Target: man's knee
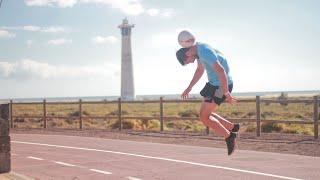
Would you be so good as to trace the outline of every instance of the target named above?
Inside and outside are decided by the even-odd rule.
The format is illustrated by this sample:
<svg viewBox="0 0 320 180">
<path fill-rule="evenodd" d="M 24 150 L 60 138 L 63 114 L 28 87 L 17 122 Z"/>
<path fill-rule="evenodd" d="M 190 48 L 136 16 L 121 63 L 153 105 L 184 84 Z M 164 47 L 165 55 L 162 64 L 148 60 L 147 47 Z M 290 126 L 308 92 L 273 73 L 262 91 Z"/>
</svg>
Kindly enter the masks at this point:
<svg viewBox="0 0 320 180">
<path fill-rule="evenodd" d="M 215 118 L 217 117 L 215 117 L 211 114 L 208 119 L 210 121 L 215 124 L 218 124 L 219 123 L 218 119 Z"/>
<path fill-rule="evenodd" d="M 214 112 L 211 112 L 211 115 L 216 116 L 218 115 Z"/>
<path fill-rule="evenodd" d="M 200 117 L 201 121 L 205 121 L 208 120 L 210 113 L 209 113 L 205 111 L 200 111 L 199 115 L 200 113 Z"/>
<path fill-rule="evenodd" d="M 213 112 L 215 110 L 215 106 L 214 106 L 211 104 L 208 105 L 208 103 L 203 103 L 200 109 L 200 112 L 199 113 L 201 121 L 206 122 L 209 120 L 209 117 Z"/>
<path fill-rule="evenodd" d="M 200 112 L 200 119 L 203 123 L 207 124 L 209 122 L 218 123 L 218 120 L 213 116 L 212 116 L 211 112 Z"/>
</svg>

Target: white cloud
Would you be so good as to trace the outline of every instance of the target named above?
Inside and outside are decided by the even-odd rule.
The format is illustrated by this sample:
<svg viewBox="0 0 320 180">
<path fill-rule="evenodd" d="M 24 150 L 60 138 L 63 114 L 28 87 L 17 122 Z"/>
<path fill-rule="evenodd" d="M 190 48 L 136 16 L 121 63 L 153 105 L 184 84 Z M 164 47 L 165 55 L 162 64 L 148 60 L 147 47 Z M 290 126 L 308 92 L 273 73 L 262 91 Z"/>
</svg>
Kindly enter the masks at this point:
<svg viewBox="0 0 320 180">
<path fill-rule="evenodd" d="M 36 26 L 23 26 L 22 29 L 28 31 L 39 31 L 42 29 L 40 27 Z"/>
<path fill-rule="evenodd" d="M 12 38 L 16 36 L 14 33 L 11 33 L 5 30 L 0 29 L 0 38 Z"/>
<path fill-rule="evenodd" d="M 49 0 L 25 0 L 26 5 L 31 6 L 46 6 L 51 5 L 51 1 Z"/>
<path fill-rule="evenodd" d="M 26 43 L 28 48 L 30 48 L 34 42 L 33 40 L 27 40 L 27 42 Z"/>
<path fill-rule="evenodd" d="M 63 8 L 69 7 L 73 7 L 78 1 L 79 0 L 25 0 L 26 5 L 29 6 L 57 6 Z"/>
<path fill-rule="evenodd" d="M 153 9 L 148 9 L 146 12 L 147 14 L 151 16 L 155 16 L 159 14 L 160 10 L 158 9 L 157 9 L 151 8 Z"/>
<path fill-rule="evenodd" d="M 164 9 L 166 10 L 162 10 L 161 15 L 161 16 L 166 17 L 171 17 L 173 15 L 174 11 L 173 9 Z"/>
<path fill-rule="evenodd" d="M 53 33 L 57 33 L 66 32 L 70 31 L 69 28 L 59 26 L 55 26 L 43 27 L 31 25 L 27 25 L 25 26 L 8 27 L 4 26 L 6 27 L 1 27 L 2 29 L 9 30 L 21 30 L 34 32 L 38 32 Z"/>
<path fill-rule="evenodd" d="M 172 16 L 173 12 L 173 9 L 167 9 L 161 10 L 154 8 L 153 8 L 146 10 L 141 2 L 141 0 L 25 0 L 26 5 L 29 6 L 41 6 L 58 7 L 62 8 L 71 7 L 79 3 L 86 4 L 102 4 L 108 6 L 112 7 L 111 8 L 120 10 L 122 12 L 127 15 L 131 15 L 135 16 L 140 14 L 145 13 L 151 16 L 157 16 L 168 17 Z"/>
<path fill-rule="evenodd" d="M 58 45 L 71 44 L 72 42 L 72 40 L 70 39 L 55 39 L 53 40 L 49 40 L 48 43 L 50 45 Z"/>
<path fill-rule="evenodd" d="M 63 7 L 72 7 L 76 4 L 78 0 L 57 0 L 57 2 L 58 6 Z"/>
<path fill-rule="evenodd" d="M 103 36 L 97 36 L 93 38 L 92 37 L 92 42 L 97 44 L 110 43 L 115 43 L 119 40 L 115 37 L 113 36 L 101 37 Z"/>
<path fill-rule="evenodd" d="M 174 10 L 172 9 L 164 9 L 162 10 L 158 9 L 153 8 L 146 10 L 146 13 L 151 16 L 156 16 L 165 17 L 167 18 L 172 16 L 174 12 Z"/>
<path fill-rule="evenodd" d="M 0 78 L 1 76 L 6 77 L 8 76 L 13 72 L 14 68 L 14 64 L 10 64 L 9 62 L 4 62 L 0 61 Z"/>
<path fill-rule="evenodd" d="M 80 2 L 85 3 L 95 3 L 104 4 L 110 6 L 115 9 L 118 9 L 124 13 L 130 15 L 138 15 L 144 12 L 145 11 L 143 6 L 139 0 L 80 0 Z"/>
<path fill-rule="evenodd" d="M 49 27 L 43 28 L 42 27 L 41 32 L 53 33 L 66 32 L 68 31 L 66 28 L 57 26 L 56 27 L 52 26 L 54 27 Z"/>
<path fill-rule="evenodd" d="M 18 62 L 11 63 L 4 61 L 0 61 L 0 78 L 13 79 L 56 79 L 63 78 L 61 79 L 70 78 L 89 79 L 101 77 L 106 77 L 115 76 L 121 68 L 117 65 L 108 63 L 98 65 L 90 66 L 63 66 L 65 65 L 60 66 L 48 64 L 49 63 L 40 62 L 28 59 L 24 59 Z"/>
<path fill-rule="evenodd" d="M 68 7 L 72 7 L 79 2 L 84 3 L 96 3 L 108 5 L 112 7 L 113 8 L 118 9 L 120 10 L 126 14 L 131 15 L 136 15 L 140 14 L 144 12 L 144 9 L 142 5 L 139 0 L 25 0 L 26 5 L 29 6 L 40 6 L 59 7 L 64 8 Z"/>
</svg>

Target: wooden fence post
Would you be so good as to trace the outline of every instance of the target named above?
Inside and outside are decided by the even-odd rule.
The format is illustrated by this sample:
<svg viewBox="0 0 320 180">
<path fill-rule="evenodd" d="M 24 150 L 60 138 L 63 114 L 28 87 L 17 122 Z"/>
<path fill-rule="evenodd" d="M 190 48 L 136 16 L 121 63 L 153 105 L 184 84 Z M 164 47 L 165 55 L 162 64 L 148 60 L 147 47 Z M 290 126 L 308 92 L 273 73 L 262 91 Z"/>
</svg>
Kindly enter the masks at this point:
<svg viewBox="0 0 320 180">
<path fill-rule="evenodd" d="M 210 131 L 209 127 L 207 125 L 206 127 L 206 135 L 209 135 Z"/>
<path fill-rule="evenodd" d="M 314 121 L 314 138 L 317 139 L 318 139 L 318 127 L 319 111 L 319 101 L 318 96 L 314 96 L 314 113 L 313 117 Z"/>
<path fill-rule="evenodd" d="M 46 104 L 46 99 L 44 99 L 43 102 L 43 116 L 44 124 L 44 128 L 47 128 L 47 117 Z"/>
<path fill-rule="evenodd" d="M 260 96 L 256 96 L 256 134 L 259 138 L 260 137 L 261 131 L 261 118 L 260 103 Z"/>
<path fill-rule="evenodd" d="M 122 120 L 121 113 L 122 115 L 121 102 L 121 98 L 118 98 L 118 115 L 119 127 L 119 131 L 123 130 L 122 129 L 123 124 L 122 126 Z"/>
<path fill-rule="evenodd" d="M 14 128 L 13 115 L 13 102 L 14 101 L 10 100 L 9 111 L 10 123 L 10 127 L 13 128 Z"/>
<path fill-rule="evenodd" d="M 79 99 L 79 126 L 81 127 L 79 127 L 82 131 L 83 127 L 82 112 L 82 99 Z"/>
<path fill-rule="evenodd" d="M 10 129 L 9 127 L 10 105 L 8 104 L 1 104 L 0 107 L 0 174 L 10 172 L 11 168 L 11 157 L 10 148 L 11 150 L 10 143 L 11 142 L 10 139 L 9 133 Z"/>
<path fill-rule="evenodd" d="M 164 119 L 163 118 L 163 97 L 160 97 L 160 131 L 163 131 L 164 120 L 163 122 Z"/>
</svg>

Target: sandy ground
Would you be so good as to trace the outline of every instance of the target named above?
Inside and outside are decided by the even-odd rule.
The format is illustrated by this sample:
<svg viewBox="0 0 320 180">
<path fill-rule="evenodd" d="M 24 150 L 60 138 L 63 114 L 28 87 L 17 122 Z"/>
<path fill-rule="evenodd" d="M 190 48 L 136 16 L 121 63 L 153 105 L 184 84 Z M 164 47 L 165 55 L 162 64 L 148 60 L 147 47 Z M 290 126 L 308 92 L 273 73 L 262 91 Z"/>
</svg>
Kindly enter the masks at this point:
<svg viewBox="0 0 320 180">
<path fill-rule="evenodd" d="M 20 134 L 58 134 L 74 136 L 97 137 L 111 139 L 119 139 L 135 141 L 152 142 L 172 144 L 180 144 L 196 146 L 225 148 L 225 143 L 223 139 L 212 134 L 208 135 L 178 132 L 161 132 L 163 133 L 155 132 L 129 131 L 125 131 L 95 130 L 80 130 L 58 129 L 12 129 L 9 133 Z M 270 152 L 294 154 L 320 157 L 320 139 L 315 140 L 313 136 L 298 135 L 290 134 L 268 133 L 262 133 L 261 137 L 256 137 L 256 135 L 252 133 L 241 133 L 237 143 L 237 149 Z"/>
</svg>

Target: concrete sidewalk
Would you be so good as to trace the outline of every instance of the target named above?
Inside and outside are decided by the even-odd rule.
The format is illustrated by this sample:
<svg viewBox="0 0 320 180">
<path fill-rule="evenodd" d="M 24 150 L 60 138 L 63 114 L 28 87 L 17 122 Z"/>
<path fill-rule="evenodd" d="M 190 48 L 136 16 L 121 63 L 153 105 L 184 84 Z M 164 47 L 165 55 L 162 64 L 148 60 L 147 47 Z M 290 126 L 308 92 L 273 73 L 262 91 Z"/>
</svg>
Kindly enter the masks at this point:
<svg viewBox="0 0 320 180">
<path fill-rule="evenodd" d="M 0 174 L 0 179 L 3 180 L 35 180 L 32 178 L 30 178 L 26 176 L 19 174 L 18 174 L 14 172 L 12 172 L 8 173 Z"/>
</svg>

